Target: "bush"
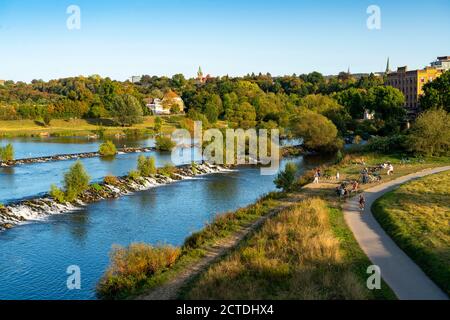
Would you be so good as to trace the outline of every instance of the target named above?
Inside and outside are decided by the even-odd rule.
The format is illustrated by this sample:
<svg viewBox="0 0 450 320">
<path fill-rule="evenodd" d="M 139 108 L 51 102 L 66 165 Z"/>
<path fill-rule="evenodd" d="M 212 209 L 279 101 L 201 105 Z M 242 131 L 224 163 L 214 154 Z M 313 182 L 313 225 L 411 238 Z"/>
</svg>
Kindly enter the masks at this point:
<svg viewBox="0 0 450 320">
<path fill-rule="evenodd" d="M 155 163 L 155 158 L 153 157 L 145 157 L 144 155 L 140 155 L 138 158 L 138 162 L 137 169 L 140 175 L 140 176 L 147 177 L 154 175 L 158 172 L 157 171 Z"/>
<path fill-rule="evenodd" d="M 4 147 L 1 147 L 0 150 L 0 160 L 3 161 L 12 161 L 14 158 L 14 148 L 12 144 L 9 144 Z"/>
<path fill-rule="evenodd" d="M 65 190 L 65 196 L 66 200 L 70 202 L 74 200 L 82 193 L 88 189 L 90 177 L 85 170 L 84 167 L 80 161 L 77 161 L 64 176 Z"/>
<path fill-rule="evenodd" d="M 181 249 L 168 246 L 154 247 L 150 245 L 139 243 L 135 243 L 126 248 L 122 247 L 114 247 L 110 257 L 110 266 L 100 281 L 97 287 L 97 292 L 100 297 L 108 299 L 121 298 L 120 294 L 125 294 L 133 291 L 140 283 L 156 273 L 161 272 L 165 269 L 171 267 L 176 261 L 180 255 Z"/>
<path fill-rule="evenodd" d="M 104 183 L 107 185 L 115 186 L 119 185 L 119 181 L 117 177 L 110 175 L 109 175 L 104 178 Z"/>
<path fill-rule="evenodd" d="M 60 203 L 64 203 L 65 201 L 65 193 L 55 185 L 51 185 L 50 196 L 56 201 Z"/>
<path fill-rule="evenodd" d="M 44 113 L 43 120 L 44 125 L 48 127 L 49 125 L 50 127 L 51 121 L 52 119 L 50 114 L 48 113 L 46 113 L 45 115 Z"/>
<path fill-rule="evenodd" d="M 394 135 L 389 137 L 375 137 L 369 140 L 368 144 L 365 147 L 367 151 L 388 154 L 393 153 L 400 153 L 406 151 L 406 147 L 407 141 L 406 136 L 402 135 Z"/>
<path fill-rule="evenodd" d="M 175 167 L 173 165 L 166 163 L 163 168 L 161 168 L 158 170 L 159 174 L 170 178 L 175 171 Z"/>
<path fill-rule="evenodd" d="M 141 176 L 140 172 L 136 170 L 133 170 L 129 172 L 128 177 L 130 179 L 134 181 L 140 180 L 139 179 Z"/>
<path fill-rule="evenodd" d="M 156 138 L 156 149 L 160 151 L 172 151 L 172 150 L 176 145 L 176 143 L 172 141 L 171 137 L 159 136 Z"/>
<path fill-rule="evenodd" d="M 96 183 L 91 185 L 91 189 L 97 192 L 99 192 L 103 190 L 103 187 L 100 185 Z"/>
<path fill-rule="evenodd" d="M 99 151 L 100 155 L 105 157 L 108 156 L 113 156 L 117 154 L 117 149 L 113 142 L 109 140 L 100 145 Z"/>
<path fill-rule="evenodd" d="M 298 168 L 297 167 L 294 163 L 290 162 L 288 163 L 287 163 L 284 171 L 280 172 L 274 181 L 275 184 L 277 188 L 281 189 L 286 192 L 291 191 L 293 188 Z"/>
</svg>

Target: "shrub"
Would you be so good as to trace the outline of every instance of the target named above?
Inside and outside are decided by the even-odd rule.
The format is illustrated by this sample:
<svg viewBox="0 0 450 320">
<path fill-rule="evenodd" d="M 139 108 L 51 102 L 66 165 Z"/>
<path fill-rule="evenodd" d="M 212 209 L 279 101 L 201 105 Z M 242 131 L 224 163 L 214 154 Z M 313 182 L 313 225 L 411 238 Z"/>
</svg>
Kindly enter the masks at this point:
<svg viewBox="0 0 450 320">
<path fill-rule="evenodd" d="M 163 168 L 161 168 L 158 170 L 159 174 L 160 174 L 167 177 L 171 177 L 172 175 L 175 171 L 175 167 L 172 165 L 168 163 L 166 163 Z"/>
<path fill-rule="evenodd" d="M 55 185 L 51 185 L 50 196 L 56 201 L 60 203 L 64 203 L 65 201 L 65 193 Z"/>
<path fill-rule="evenodd" d="M 12 161 L 14 158 L 14 148 L 12 144 L 8 144 L 4 147 L 0 147 L 0 160 L 5 161 Z"/>
<path fill-rule="evenodd" d="M 406 143 L 407 143 L 405 135 L 394 135 L 389 137 L 375 137 L 369 140 L 368 144 L 364 147 L 369 151 L 371 152 L 384 153 L 390 154 L 388 153 L 399 153 L 406 151 Z"/>
<path fill-rule="evenodd" d="M 191 164 L 191 168 L 194 175 L 196 175 L 199 173 L 198 166 L 198 165 L 194 160 Z"/>
<path fill-rule="evenodd" d="M 117 177 L 110 175 L 109 175 L 104 178 L 104 183 L 107 185 L 115 186 L 119 185 L 119 179 Z"/>
<path fill-rule="evenodd" d="M 128 292 L 132 292 L 140 283 L 149 277 L 170 267 L 174 264 L 180 255 L 181 249 L 168 246 L 154 247 L 150 245 L 139 243 L 135 243 L 127 247 L 114 247 L 110 257 L 110 265 L 106 272 L 100 281 L 97 287 L 97 292 L 101 298 L 111 299 L 120 298 L 120 295 Z"/>
<path fill-rule="evenodd" d="M 160 151 L 171 151 L 176 145 L 176 143 L 172 141 L 171 137 L 159 136 L 156 139 L 156 149 Z"/>
<path fill-rule="evenodd" d="M 138 162 L 137 169 L 141 176 L 147 177 L 153 175 L 157 173 L 157 171 L 155 163 L 155 158 L 153 157 L 145 157 L 144 155 L 140 155 L 138 158 Z"/>
<path fill-rule="evenodd" d="M 296 165 L 294 163 L 290 162 L 288 163 L 287 163 L 284 171 L 280 172 L 274 181 L 275 184 L 277 188 L 281 189 L 284 191 L 291 191 L 294 185 L 296 174 L 298 169 Z"/>
<path fill-rule="evenodd" d="M 101 156 L 113 156 L 117 154 L 117 149 L 113 142 L 109 140 L 100 145 L 99 152 Z"/>
<path fill-rule="evenodd" d="M 85 170 L 84 167 L 80 161 L 77 161 L 64 176 L 65 190 L 66 200 L 70 202 L 76 199 L 76 197 L 88 189 L 90 177 Z"/>
<path fill-rule="evenodd" d="M 91 189 L 97 192 L 99 192 L 103 190 L 103 187 L 100 185 L 96 183 L 91 185 Z"/>
<path fill-rule="evenodd" d="M 139 180 L 139 179 L 141 176 L 140 172 L 136 170 L 133 170 L 129 172 L 128 177 L 130 179 L 135 181 Z"/>
</svg>

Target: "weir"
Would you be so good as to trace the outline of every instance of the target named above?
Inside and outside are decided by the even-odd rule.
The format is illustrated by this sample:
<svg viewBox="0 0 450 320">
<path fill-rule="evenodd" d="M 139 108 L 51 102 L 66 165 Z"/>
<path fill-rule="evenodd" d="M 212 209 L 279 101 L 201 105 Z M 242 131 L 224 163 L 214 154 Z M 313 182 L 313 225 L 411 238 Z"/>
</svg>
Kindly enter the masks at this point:
<svg viewBox="0 0 450 320">
<path fill-rule="evenodd" d="M 147 190 L 151 188 L 202 175 L 227 171 L 225 167 L 204 163 L 196 165 L 195 169 L 189 165 L 185 165 L 176 167 L 176 171 L 169 177 L 160 174 L 150 177 L 140 177 L 139 179 L 133 180 L 127 177 L 118 177 L 116 185 L 112 185 L 104 183 L 100 184 L 102 188 L 98 190 L 90 188 L 81 195 L 73 203 L 59 203 L 53 199 L 47 194 L 42 197 L 10 204 L 0 208 L 0 231 L 12 228 L 17 225 L 26 221 L 38 220 L 50 215 L 66 213 L 77 209 L 91 203 L 106 199 L 113 199 L 134 192 Z"/>
</svg>

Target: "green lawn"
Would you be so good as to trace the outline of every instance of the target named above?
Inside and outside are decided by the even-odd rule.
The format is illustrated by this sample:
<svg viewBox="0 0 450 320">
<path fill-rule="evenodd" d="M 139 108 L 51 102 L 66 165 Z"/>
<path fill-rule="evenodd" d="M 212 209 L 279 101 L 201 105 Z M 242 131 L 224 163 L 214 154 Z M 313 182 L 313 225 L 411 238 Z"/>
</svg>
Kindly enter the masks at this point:
<svg viewBox="0 0 450 320">
<path fill-rule="evenodd" d="M 404 251 L 445 291 L 450 295 L 450 171 L 449 171 L 410 182 L 387 194 L 375 202 L 372 209 L 376 218 L 387 232 Z"/>
<path fill-rule="evenodd" d="M 112 120 L 106 119 L 102 121 L 95 119 L 70 119 L 66 120 L 60 119 L 53 119 L 49 126 L 45 126 L 40 121 L 30 120 L 20 120 L 0 121 L 0 137 L 18 137 L 54 135 L 59 136 L 87 136 L 92 134 L 101 127 L 105 130 L 106 135 L 122 134 L 127 129 L 135 129 L 143 131 L 152 131 L 155 125 L 155 116 L 147 116 L 142 123 L 133 126 L 128 128 L 124 128 L 113 124 Z M 181 122 L 186 116 L 165 116 L 160 119 L 162 119 L 162 132 L 169 133 L 179 126 Z"/>
</svg>

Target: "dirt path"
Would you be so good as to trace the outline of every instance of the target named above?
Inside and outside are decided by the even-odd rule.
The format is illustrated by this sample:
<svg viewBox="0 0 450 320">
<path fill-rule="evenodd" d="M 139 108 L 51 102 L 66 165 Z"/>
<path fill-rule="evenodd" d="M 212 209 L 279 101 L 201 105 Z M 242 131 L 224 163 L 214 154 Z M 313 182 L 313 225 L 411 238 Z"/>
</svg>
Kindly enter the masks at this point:
<svg viewBox="0 0 450 320">
<path fill-rule="evenodd" d="M 386 183 L 381 184 L 369 189 L 365 190 L 366 206 L 363 214 L 359 210 L 358 196 L 350 199 L 344 206 L 344 214 L 346 222 L 353 233 L 360 246 L 372 262 L 381 268 L 381 275 L 395 293 L 399 299 L 410 300 L 420 300 L 424 299 L 433 300 L 448 300 L 447 295 L 435 284 L 428 277 L 392 240 L 381 227 L 373 216 L 371 211 L 371 207 L 375 200 L 399 186 L 409 181 L 432 174 L 450 170 L 450 166 L 438 168 L 430 169 L 404 176 Z"/>
<path fill-rule="evenodd" d="M 207 249 L 205 256 L 197 263 L 185 269 L 181 272 L 173 279 L 162 285 L 157 287 L 146 294 L 137 298 L 137 300 L 173 300 L 177 299 L 181 288 L 185 285 L 192 279 L 204 271 L 213 263 L 225 255 L 237 246 L 245 237 L 249 235 L 260 226 L 268 219 L 298 201 L 304 196 L 301 195 L 296 195 L 291 198 L 284 200 L 282 205 L 279 206 L 270 211 L 270 213 L 260 218 L 250 225 L 246 227 L 242 228 L 231 236 L 219 241 L 213 246 Z"/>
</svg>

